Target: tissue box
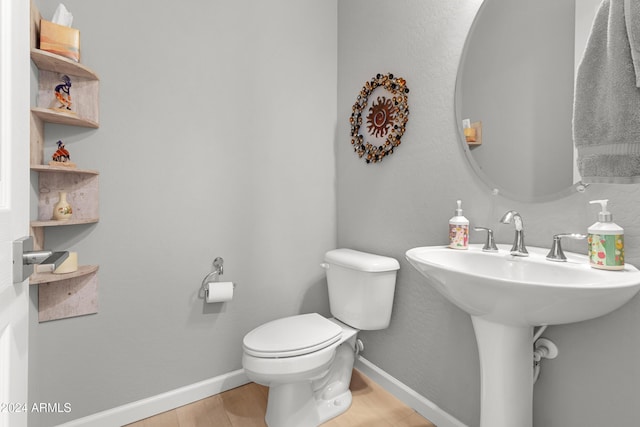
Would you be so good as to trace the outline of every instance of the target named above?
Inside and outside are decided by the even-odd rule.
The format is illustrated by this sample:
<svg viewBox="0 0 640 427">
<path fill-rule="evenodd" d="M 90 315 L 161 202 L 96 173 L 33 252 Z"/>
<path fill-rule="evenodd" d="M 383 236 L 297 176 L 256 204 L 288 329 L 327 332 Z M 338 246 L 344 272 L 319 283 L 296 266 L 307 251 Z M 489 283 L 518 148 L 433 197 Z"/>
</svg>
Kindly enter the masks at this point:
<svg viewBox="0 0 640 427">
<path fill-rule="evenodd" d="M 60 25 L 42 19 L 40 27 L 40 49 L 66 57 L 78 62 L 80 58 L 80 37 L 79 30 L 73 28 Z"/>
</svg>

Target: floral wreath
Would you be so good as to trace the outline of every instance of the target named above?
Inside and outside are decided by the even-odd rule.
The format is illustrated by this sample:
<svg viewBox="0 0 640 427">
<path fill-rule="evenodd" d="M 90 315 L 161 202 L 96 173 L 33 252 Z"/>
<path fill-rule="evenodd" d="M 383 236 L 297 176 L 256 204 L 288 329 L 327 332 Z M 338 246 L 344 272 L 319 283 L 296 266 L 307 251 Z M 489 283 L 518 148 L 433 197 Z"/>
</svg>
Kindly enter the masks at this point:
<svg viewBox="0 0 640 427">
<path fill-rule="evenodd" d="M 352 109 L 350 120 L 351 128 L 351 144 L 360 158 L 364 157 L 367 164 L 381 162 L 385 156 L 392 154 L 394 150 L 401 142 L 401 138 L 404 133 L 409 114 L 408 103 L 408 96 L 409 90 L 404 79 L 390 74 L 378 74 L 363 86 Z M 382 88 L 386 93 L 377 95 L 374 100 L 371 96 L 378 88 Z M 366 131 L 361 133 L 361 126 L 366 119 Z M 373 102 L 369 103 L 370 97 Z"/>
</svg>

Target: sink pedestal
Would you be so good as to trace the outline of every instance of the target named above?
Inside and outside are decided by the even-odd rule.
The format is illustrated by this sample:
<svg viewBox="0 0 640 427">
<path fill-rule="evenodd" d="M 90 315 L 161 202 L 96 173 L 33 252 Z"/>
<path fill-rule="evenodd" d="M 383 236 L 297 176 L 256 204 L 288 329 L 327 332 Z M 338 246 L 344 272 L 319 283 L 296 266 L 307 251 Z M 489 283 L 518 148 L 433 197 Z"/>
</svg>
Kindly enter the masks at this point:
<svg viewBox="0 0 640 427">
<path fill-rule="evenodd" d="M 532 427 L 533 387 L 533 327 L 507 325 L 493 322 L 471 315 L 479 351 L 481 379 L 481 418 L 480 427 Z"/>
</svg>

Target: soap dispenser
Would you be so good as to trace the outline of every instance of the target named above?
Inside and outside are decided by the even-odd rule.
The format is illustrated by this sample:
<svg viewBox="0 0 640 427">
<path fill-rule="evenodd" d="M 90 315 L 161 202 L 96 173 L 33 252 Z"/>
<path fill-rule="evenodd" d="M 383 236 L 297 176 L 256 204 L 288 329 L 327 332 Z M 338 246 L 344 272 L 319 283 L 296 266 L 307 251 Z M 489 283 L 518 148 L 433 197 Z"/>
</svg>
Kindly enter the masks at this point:
<svg viewBox="0 0 640 427">
<path fill-rule="evenodd" d="M 455 249 L 468 249 L 469 235 L 469 220 L 463 216 L 461 207 L 462 201 L 457 199 L 457 208 L 455 211 L 455 216 L 450 219 L 449 224 L 449 238 L 450 242 L 449 247 Z"/>
<path fill-rule="evenodd" d="M 612 214 L 607 209 L 608 199 L 590 201 L 591 204 L 599 203 L 601 206 L 601 210 L 598 215 L 598 221 L 588 228 L 588 254 L 591 267 L 608 270 L 622 270 L 624 267 L 624 229 L 613 222 Z"/>
</svg>

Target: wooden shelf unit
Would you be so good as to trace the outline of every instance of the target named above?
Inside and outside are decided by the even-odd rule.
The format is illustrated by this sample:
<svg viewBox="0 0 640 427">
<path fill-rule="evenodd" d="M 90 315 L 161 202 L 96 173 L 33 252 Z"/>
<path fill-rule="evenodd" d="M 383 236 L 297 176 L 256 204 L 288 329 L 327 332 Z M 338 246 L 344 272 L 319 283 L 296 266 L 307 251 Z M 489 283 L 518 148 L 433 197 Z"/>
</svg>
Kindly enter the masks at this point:
<svg viewBox="0 0 640 427">
<path fill-rule="evenodd" d="M 61 56 L 38 49 L 41 14 L 32 2 L 31 7 L 31 59 L 38 69 L 38 84 L 37 105 L 31 109 L 31 131 L 30 154 L 31 171 L 38 173 L 38 218 L 30 223 L 32 234 L 34 238 L 34 250 L 42 250 L 44 246 L 44 228 L 96 223 L 99 219 L 99 189 L 98 185 L 99 171 L 46 165 L 49 159 L 44 160 L 44 123 L 51 123 L 95 129 L 99 128 L 99 77 L 94 71 L 84 65 Z M 66 274 L 34 273 L 30 279 L 30 284 L 39 286 L 39 322 L 97 313 L 97 265 L 81 265 L 76 272 Z M 62 75 L 68 75 L 72 81 L 71 94 L 72 106 L 69 112 L 58 109 L 54 89 L 61 81 Z M 53 207 L 59 199 L 59 191 L 67 191 L 67 198 L 73 209 L 72 219 L 65 221 L 52 220 Z"/>
</svg>

